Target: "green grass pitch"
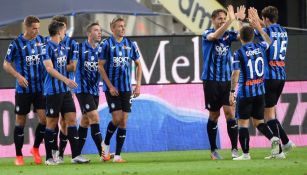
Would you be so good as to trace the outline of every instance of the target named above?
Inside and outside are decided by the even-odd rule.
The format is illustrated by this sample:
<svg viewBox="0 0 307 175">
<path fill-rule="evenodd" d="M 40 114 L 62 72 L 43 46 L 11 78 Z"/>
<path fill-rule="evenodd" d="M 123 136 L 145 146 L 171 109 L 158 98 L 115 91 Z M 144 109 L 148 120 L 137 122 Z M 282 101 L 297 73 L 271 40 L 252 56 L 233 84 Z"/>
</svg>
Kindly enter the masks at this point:
<svg viewBox="0 0 307 175">
<path fill-rule="evenodd" d="M 69 155 L 65 157 L 65 163 L 57 166 L 35 165 L 33 162 L 32 157 L 25 157 L 26 166 L 18 167 L 13 164 L 14 158 L 0 158 L 0 174 L 3 175 L 109 175 L 113 174 L 120 175 L 182 175 L 211 174 L 218 175 L 222 174 L 229 175 L 233 174 L 236 175 L 247 175 L 251 174 L 262 175 L 307 175 L 307 147 L 298 147 L 288 154 L 286 160 L 264 160 L 264 157 L 268 155 L 270 151 L 269 149 L 251 149 L 250 152 L 252 160 L 248 161 L 234 161 L 230 159 L 230 150 L 221 150 L 220 152 L 224 159 L 217 161 L 210 160 L 209 151 L 207 150 L 181 151 L 158 152 L 142 153 L 123 153 L 122 156 L 129 162 L 125 163 L 101 162 L 100 163 L 98 155 L 84 155 L 91 159 L 91 163 L 80 165 L 71 164 Z"/>
</svg>

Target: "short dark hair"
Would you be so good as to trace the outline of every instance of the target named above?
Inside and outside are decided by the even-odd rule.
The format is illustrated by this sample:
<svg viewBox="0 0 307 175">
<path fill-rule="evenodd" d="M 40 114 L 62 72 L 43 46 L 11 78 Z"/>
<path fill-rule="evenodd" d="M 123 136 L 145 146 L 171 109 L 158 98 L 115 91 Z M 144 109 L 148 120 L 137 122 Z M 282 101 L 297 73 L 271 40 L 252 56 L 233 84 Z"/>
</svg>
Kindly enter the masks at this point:
<svg viewBox="0 0 307 175">
<path fill-rule="evenodd" d="M 64 16 L 54 16 L 52 19 L 52 20 L 64 23 L 67 27 L 68 21 L 68 19 Z"/>
<path fill-rule="evenodd" d="M 243 26 L 240 30 L 240 39 L 245 42 L 248 42 L 253 41 L 254 37 L 254 29 L 250 26 Z"/>
<path fill-rule="evenodd" d="M 98 22 L 94 22 L 90 24 L 89 24 L 86 29 L 87 32 L 89 33 L 91 31 L 92 27 L 97 25 L 100 26 Z"/>
<path fill-rule="evenodd" d="M 124 18 L 120 16 L 115 17 L 112 21 L 111 20 L 110 27 L 113 28 L 115 23 L 119 21 L 124 21 Z"/>
<path fill-rule="evenodd" d="M 51 36 L 55 36 L 63 27 L 64 29 L 64 24 L 61 22 L 56 21 L 52 21 L 49 25 L 48 27 L 49 35 Z"/>
<path fill-rule="evenodd" d="M 223 14 L 227 15 L 227 11 L 223 9 L 217 9 L 213 11 L 211 15 L 211 18 L 214 19 L 220 14 L 218 13 L 225 13 Z"/>
<path fill-rule="evenodd" d="M 24 24 L 28 27 L 29 27 L 34 23 L 40 23 L 40 21 L 38 17 L 30 15 L 30 16 L 25 17 L 24 22 Z"/>
<path fill-rule="evenodd" d="M 276 7 L 272 6 L 268 6 L 264 8 L 261 13 L 262 17 L 268 18 L 271 21 L 269 22 L 276 23 L 278 20 L 278 9 Z"/>
</svg>

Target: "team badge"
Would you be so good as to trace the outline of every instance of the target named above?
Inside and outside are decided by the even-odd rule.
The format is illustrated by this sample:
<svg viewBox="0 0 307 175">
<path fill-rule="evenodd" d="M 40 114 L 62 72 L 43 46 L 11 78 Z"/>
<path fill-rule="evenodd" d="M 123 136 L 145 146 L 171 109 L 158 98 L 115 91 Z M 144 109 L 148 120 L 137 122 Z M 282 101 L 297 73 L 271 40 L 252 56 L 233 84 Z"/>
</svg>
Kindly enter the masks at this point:
<svg viewBox="0 0 307 175">
<path fill-rule="evenodd" d="M 114 109 L 115 108 L 115 104 L 113 103 L 111 103 L 111 108 Z"/>
</svg>

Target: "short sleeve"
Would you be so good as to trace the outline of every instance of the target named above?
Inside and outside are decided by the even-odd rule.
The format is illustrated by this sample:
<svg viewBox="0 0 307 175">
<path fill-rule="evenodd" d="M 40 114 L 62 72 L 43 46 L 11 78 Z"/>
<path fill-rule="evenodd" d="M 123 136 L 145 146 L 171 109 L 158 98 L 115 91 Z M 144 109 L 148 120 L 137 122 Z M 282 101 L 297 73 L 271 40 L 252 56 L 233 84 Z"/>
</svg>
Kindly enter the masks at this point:
<svg viewBox="0 0 307 175">
<path fill-rule="evenodd" d="M 268 50 L 270 46 L 267 42 L 263 41 L 258 43 L 257 42 L 257 46 L 261 48 L 261 49 L 265 51 Z"/>
<path fill-rule="evenodd" d="M 101 52 L 99 56 L 98 57 L 99 60 L 107 60 L 108 49 L 109 45 L 107 40 L 106 40 L 102 42 L 101 47 Z"/>
<path fill-rule="evenodd" d="M 70 61 L 77 61 L 78 59 L 79 52 L 79 48 L 78 41 L 77 43 L 74 39 L 72 42 L 72 44 L 71 48 L 73 53 L 72 56 L 72 60 Z"/>
<path fill-rule="evenodd" d="M 51 46 L 50 48 L 49 45 L 46 45 L 45 48 L 45 52 L 44 50 L 45 54 L 44 53 L 42 58 L 44 59 L 42 59 L 43 61 L 48 60 L 52 59 L 51 58 L 52 52 Z"/>
<path fill-rule="evenodd" d="M 139 60 L 140 55 L 138 49 L 137 45 L 136 47 L 136 42 L 132 42 L 132 46 L 131 50 L 132 48 L 131 52 L 132 50 L 131 55 L 131 57 L 135 62 L 138 58 Z"/>
<path fill-rule="evenodd" d="M 202 33 L 202 40 L 207 41 L 208 41 L 208 35 L 214 32 L 214 30 L 210 29 L 206 30 Z"/>
<path fill-rule="evenodd" d="M 240 59 L 239 58 L 240 56 L 237 50 L 234 54 L 234 55 L 232 63 L 233 70 L 239 70 L 240 68 Z"/>
<path fill-rule="evenodd" d="M 5 59 L 6 61 L 11 63 L 12 62 L 14 61 L 14 57 L 15 57 L 14 53 L 15 53 L 17 48 L 16 47 L 15 41 L 14 41 L 12 42 L 11 42 L 8 48 L 7 53 L 5 57 Z"/>
<path fill-rule="evenodd" d="M 230 42 L 235 41 L 237 41 L 238 36 L 238 32 L 234 31 L 229 31 L 228 34 L 229 35 L 228 39 Z"/>
<path fill-rule="evenodd" d="M 258 32 L 260 31 L 254 30 L 255 38 L 261 41 L 263 41 L 263 39 L 260 33 Z M 267 30 L 266 28 L 262 28 L 262 29 L 265 33 Z"/>
<path fill-rule="evenodd" d="M 103 57 L 102 52 L 103 54 L 102 49 L 102 45 L 101 43 L 98 47 L 98 59 Z"/>
</svg>

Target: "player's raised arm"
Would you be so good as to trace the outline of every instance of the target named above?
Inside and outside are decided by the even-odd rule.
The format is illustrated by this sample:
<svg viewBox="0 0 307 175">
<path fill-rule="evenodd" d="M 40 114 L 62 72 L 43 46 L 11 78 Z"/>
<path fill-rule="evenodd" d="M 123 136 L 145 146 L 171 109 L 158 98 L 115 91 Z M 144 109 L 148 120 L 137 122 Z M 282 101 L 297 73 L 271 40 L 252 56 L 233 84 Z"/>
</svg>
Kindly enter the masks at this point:
<svg viewBox="0 0 307 175">
<path fill-rule="evenodd" d="M 256 9 L 250 8 L 248 11 L 248 16 L 250 21 L 250 25 L 259 32 L 262 37 L 266 43 L 267 42 L 270 45 L 272 42 L 269 36 L 263 31 L 261 26 L 259 17 Z"/>
<path fill-rule="evenodd" d="M 237 21 L 236 23 L 239 31 L 241 29 L 243 25 L 243 21 L 246 17 L 246 9 L 244 5 L 239 6 L 241 7 L 237 7 L 237 10 L 235 14 L 236 18 L 236 22 Z M 238 35 L 238 40 L 239 38 L 239 33 Z"/>
<path fill-rule="evenodd" d="M 218 25 L 221 25 L 215 32 L 208 35 L 207 38 L 210 41 L 216 40 L 222 37 L 227 29 L 229 28 L 232 23 L 235 19 L 236 18 L 235 15 L 234 10 L 232 5 L 229 5 L 227 9 L 227 16 L 219 15 L 220 14 L 219 12 L 216 16 L 214 15 L 212 16 L 212 20 L 215 20 Z M 218 27 L 217 25 L 216 27 Z"/>
</svg>

